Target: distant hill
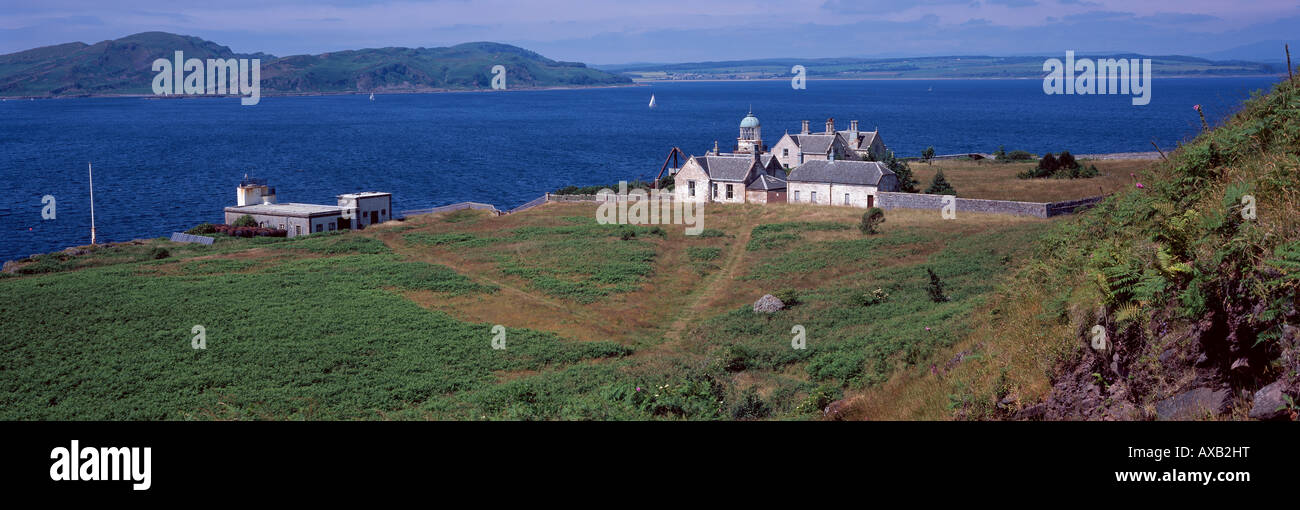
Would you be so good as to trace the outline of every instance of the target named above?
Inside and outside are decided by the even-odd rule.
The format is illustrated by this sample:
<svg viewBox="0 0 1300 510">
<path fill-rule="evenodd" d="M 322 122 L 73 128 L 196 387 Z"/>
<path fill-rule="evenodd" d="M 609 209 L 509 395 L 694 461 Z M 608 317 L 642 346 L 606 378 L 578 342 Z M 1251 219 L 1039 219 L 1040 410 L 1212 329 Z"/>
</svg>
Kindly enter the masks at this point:
<svg viewBox="0 0 1300 510">
<path fill-rule="evenodd" d="M 1042 56 L 955 56 L 900 58 L 830 58 L 808 59 L 769 59 L 668 64 L 636 64 L 601 66 L 606 71 L 622 73 L 635 79 L 660 80 L 789 78 L 794 65 L 804 65 L 808 77 L 829 78 L 1030 78 L 1043 76 L 1042 65 L 1046 58 L 1064 59 L 1064 53 Z M 1079 54 L 1078 57 L 1109 58 L 1151 58 L 1155 76 L 1176 76 L 1271 75 L 1285 73 L 1285 65 L 1234 60 L 1218 61 L 1186 56 L 1149 56 L 1134 54 L 1113 54 L 1099 55 Z"/>
<path fill-rule="evenodd" d="M 146 32 L 92 45 L 76 42 L 0 55 L 0 96 L 66 96 L 131 94 L 150 94 L 154 73 L 150 66 L 156 58 L 172 58 L 175 51 L 183 51 L 186 58 L 262 58 L 261 95 L 294 93 L 455 90 L 489 89 L 494 65 L 506 66 L 507 86 L 513 88 L 614 85 L 631 83 L 630 78 L 586 67 L 583 63 L 555 61 L 516 46 L 486 42 L 479 42 L 439 48 L 387 48 L 354 50 L 311 55 L 297 55 L 280 58 L 265 53 L 239 54 L 224 46 L 200 38 L 160 32 Z"/>
</svg>

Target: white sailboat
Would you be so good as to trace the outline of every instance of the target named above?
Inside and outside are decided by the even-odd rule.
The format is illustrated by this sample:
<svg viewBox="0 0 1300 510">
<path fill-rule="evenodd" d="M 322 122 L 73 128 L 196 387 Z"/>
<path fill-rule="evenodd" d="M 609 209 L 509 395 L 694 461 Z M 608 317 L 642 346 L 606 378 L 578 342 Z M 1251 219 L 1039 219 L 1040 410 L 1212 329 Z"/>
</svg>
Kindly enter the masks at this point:
<svg viewBox="0 0 1300 510">
<path fill-rule="evenodd" d="M 656 106 L 656 102 L 654 94 L 653 93 L 648 106 L 650 108 L 655 108 Z"/>
<path fill-rule="evenodd" d="M 370 102 L 375 100 L 375 97 L 373 93 L 371 93 L 369 97 Z"/>
</svg>

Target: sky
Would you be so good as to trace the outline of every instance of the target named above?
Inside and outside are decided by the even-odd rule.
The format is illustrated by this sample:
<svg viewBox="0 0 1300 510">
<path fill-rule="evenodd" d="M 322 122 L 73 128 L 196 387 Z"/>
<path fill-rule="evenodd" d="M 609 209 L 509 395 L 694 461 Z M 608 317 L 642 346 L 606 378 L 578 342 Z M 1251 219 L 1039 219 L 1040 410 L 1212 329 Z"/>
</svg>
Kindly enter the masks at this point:
<svg viewBox="0 0 1300 510">
<path fill-rule="evenodd" d="M 1281 40 L 1300 40 L 1300 2 L 1289 0 L 922 0 L 907 2 L 880 0 L 556 0 L 167 0 L 0 0 L 0 54 L 73 41 L 90 43 L 155 30 L 202 37 L 243 53 L 260 51 L 280 56 L 386 46 L 434 47 L 474 41 L 494 41 L 522 46 L 554 59 L 601 64 L 649 62 L 683 62 L 788 57 L 903 57 L 949 55 L 1045 55 L 1065 52 L 1176 54 L 1230 58 L 1279 49 Z"/>
</svg>

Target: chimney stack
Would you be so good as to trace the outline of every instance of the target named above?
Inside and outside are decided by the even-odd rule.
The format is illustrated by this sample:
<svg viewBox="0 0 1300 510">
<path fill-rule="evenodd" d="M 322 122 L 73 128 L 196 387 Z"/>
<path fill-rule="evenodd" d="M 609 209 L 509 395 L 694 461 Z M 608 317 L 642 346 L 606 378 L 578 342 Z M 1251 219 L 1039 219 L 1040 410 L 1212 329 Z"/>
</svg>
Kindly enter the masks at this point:
<svg viewBox="0 0 1300 510">
<path fill-rule="evenodd" d="M 719 144 L 717 140 L 715 140 L 715 143 L 713 149 L 712 154 L 715 155 L 719 154 Z"/>
<path fill-rule="evenodd" d="M 850 122 L 850 126 L 849 130 L 853 132 L 857 132 L 858 130 L 858 121 L 856 120 L 851 120 Z"/>
<path fill-rule="evenodd" d="M 826 122 L 826 134 L 834 134 L 834 118 L 828 118 Z"/>
<path fill-rule="evenodd" d="M 807 120 L 803 120 L 802 123 L 802 129 L 801 134 L 805 135 L 810 134 L 809 121 Z"/>
</svg>

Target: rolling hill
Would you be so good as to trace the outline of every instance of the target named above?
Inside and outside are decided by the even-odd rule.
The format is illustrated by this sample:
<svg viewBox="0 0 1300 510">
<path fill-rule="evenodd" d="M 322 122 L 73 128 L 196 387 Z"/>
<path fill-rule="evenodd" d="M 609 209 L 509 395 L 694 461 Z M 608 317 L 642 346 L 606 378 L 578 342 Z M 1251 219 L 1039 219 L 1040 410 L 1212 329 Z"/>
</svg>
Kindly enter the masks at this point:
<svg viewBox="0 0 1300 510">
<path fill-rule="evenodd" d="M 200 38 L 160 32 L 147 32 L 90 45 L 78 42 L 38 48 L 0 56 L 0 96 L 64 96 L 150 94 L 154 73 L 150 66 L 155 58 L 172 58 L 175 51 L 183 51 L 187 58 L 260 58 L 262 67 L 262 95 L 391 91 L 475 90 L 490 87 L 492 66 L 504 65 L 507 71 L 507 85 L 511 88 L 572 87 L 630 84 L 630 78 L 586 67 L 583 63 L 555 61 L 519 47 L 483 41 L 438 48 L 387 48 L 352 50 L 311 55 L 296 55 L 279 58 L 264 53 L 238 54 L 223 46 Z"/>
</svg>

